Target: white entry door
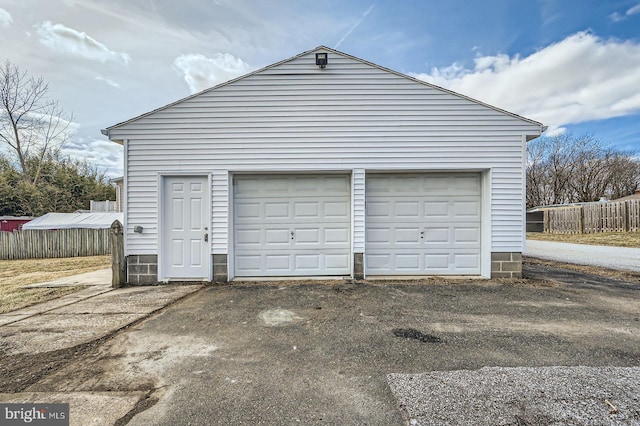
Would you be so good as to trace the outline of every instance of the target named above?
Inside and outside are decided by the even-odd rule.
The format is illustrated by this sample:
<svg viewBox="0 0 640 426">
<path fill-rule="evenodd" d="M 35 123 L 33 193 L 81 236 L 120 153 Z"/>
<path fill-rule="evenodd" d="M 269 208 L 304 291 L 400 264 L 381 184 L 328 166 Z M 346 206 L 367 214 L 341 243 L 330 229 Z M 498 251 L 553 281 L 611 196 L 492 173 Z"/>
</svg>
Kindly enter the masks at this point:
<svg viewBox="0 0 640 426">
<path fill-rule="evenodd" d="M 177 176 L 163 178 L 163 220 L 161 256 L 162 279 L 208 280 L 210 275 L 210 265 L 209 234 L 208 225 L 210 217 L 208 180 L 206 176 Z"/>
<path fill-rule="evenodd" d="M 260 176 L 248 175 L 234 177 L 234 264 L 235 276 L 310 276 L 347 275 L 351 274 L 350 243 L 350 180 L 348 175 L 271 175 Z"/>
<path fill-rule="evenodd" d="M 480 244 L 481 226 L 481 181 L 479 173 L 426 173 L 422 174 L 385 174 L 366 176 L 366 271 L 368 275 L 479 275 L 481 264 Z"/>
</svg>

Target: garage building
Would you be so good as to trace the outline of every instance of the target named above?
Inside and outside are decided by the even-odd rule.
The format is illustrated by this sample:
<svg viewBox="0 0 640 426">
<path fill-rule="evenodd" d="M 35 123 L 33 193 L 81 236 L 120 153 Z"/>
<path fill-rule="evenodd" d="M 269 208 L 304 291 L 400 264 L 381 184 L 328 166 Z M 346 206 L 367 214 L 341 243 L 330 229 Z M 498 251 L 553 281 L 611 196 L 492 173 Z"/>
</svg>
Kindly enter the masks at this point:
<svg viewBox="0 0 640 426">
<path fill-rule="evenodd" d="M 451 275 L 490 277 L 520 277 L 524 238 L 524 161 L 527 142 L 544 132 L 542 124 L 349 55 L 322 46 L 111 127 L 102 132 L 124 147 L 125 250 L 129 284 L 146 284 L 169 281 L 207 281 L 224 282 L 235 279 L 305 277 L 377 277 Z"/>
</svg>

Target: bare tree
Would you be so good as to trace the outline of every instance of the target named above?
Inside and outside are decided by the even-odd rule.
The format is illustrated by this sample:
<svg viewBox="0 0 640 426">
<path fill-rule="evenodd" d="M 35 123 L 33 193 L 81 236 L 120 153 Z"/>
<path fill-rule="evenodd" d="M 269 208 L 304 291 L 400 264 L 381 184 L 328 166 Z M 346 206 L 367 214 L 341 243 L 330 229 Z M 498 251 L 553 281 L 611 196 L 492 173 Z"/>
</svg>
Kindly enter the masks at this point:
<svg viewBox="0 0 640 426">
<path fill-rule="evenodd" d="M 0 142 L 4 143 L 12 157 L 19 166 L 23 178 L 36 185 L 40 177 L 43 160 L 49 156 L 57 157 L 61 148 L 68 139 L 73 116 L 67 116 L 56 100 L 52 100 L 48 95 L 49 87 L 42 77 L 38 78 L 31 77 L 7 60 L 0 69 Z M 34 162 L 27 161 L 32 158 L 37 160 Z"/>
<path fill-rule="evenodd" d="M 633 153 L 605 146 L 602 142 L 590 135 L 575 137 L 568 135 L 560 135 L 555 137 L 541 138 L 528 144 L 527 181 L 527 207 L 564 203 L 597 201 L 602 197 L 616 198 L 633 193 L 640 183 L 640 163 Z"/>
</svg>

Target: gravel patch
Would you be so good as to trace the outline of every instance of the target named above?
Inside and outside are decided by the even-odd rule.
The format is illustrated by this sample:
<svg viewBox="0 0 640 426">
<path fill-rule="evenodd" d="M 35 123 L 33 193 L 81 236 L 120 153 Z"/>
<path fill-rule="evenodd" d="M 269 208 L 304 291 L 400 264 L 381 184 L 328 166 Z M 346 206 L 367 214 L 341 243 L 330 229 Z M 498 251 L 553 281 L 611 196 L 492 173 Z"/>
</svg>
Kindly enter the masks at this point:
<svg viewBox="0 0 640 426">
<path fill-rule="evenodd" d="M 410 425 L 441 425 L 445 424 L 472 425 L 640 425 L 640 368 L 602 367 L 519 367 L 515 368 L 487 367 L 475 371 L 465 370 L 416 374 L 389 374 L 387 378 L 391 389 L 401 409 L 405 411 Z"/>
</svg>

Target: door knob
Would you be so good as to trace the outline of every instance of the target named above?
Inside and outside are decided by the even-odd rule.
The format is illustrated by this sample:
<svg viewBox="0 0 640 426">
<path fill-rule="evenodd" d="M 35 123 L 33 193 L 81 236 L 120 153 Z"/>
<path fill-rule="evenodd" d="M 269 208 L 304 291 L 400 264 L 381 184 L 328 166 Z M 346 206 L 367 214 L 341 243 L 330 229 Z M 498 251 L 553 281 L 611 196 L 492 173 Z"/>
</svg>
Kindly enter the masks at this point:
<svg viewBox="0 0 640 426">
<path fill-rule="evenodd" d="M 425 231 L 423 229 L 420 233 L 420 238 L 423 239 L 424 239 L 424 235 Z"/>
<path fill-rule="evenodd" d="M 205 233 L 204 236 L 204 241 L 207 242 L 208 242 L 208 233 Z"/>
<path fill-rule="evenodd" d="M 294 232 L 292 231 L 290 233 L 292 241 L 294 238 Z"/>
</svg>

